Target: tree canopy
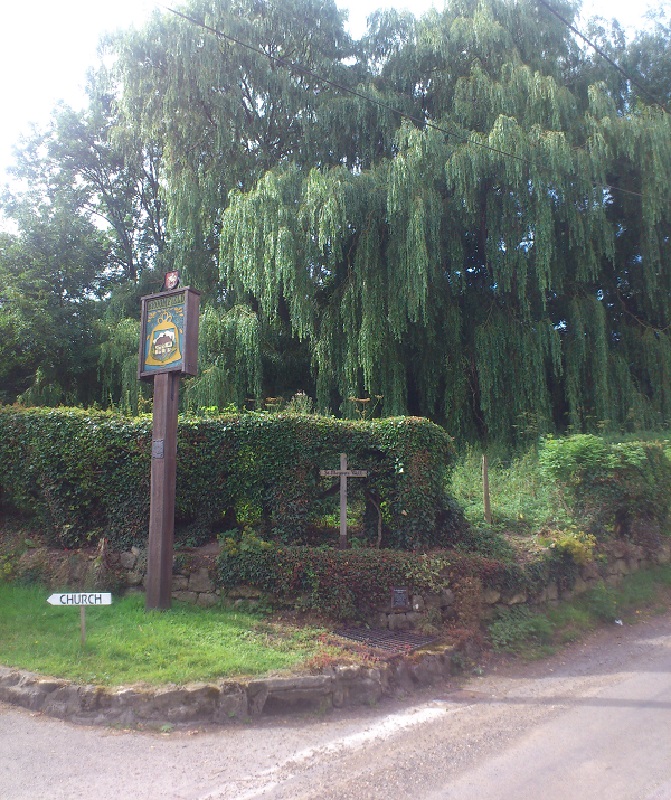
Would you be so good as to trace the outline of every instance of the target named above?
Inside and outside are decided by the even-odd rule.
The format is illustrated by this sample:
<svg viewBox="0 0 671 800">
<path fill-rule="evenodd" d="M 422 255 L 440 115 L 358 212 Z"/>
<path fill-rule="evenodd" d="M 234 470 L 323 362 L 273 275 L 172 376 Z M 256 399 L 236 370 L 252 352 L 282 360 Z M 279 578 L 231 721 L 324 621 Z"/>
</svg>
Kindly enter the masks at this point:
<svg viewBox="0 0 671 800">
<path fill-rule="evenodd" d="M 116 278 L 99 305 L 100 400 L 138 396 L 132 366 L 137 299 L 167 265 L 181 269 L 188 283 L 203 291 L 200 376 L 190 382 L 186 396 L 193 406 L 219 406 L 304 390 L 316 397 L 317 407 L 346 415 L 354 413 L 352 398 L 377 397 L 383 413 L 428 415 L 462 440 L 514 442 L 542 431 L 666 426 L 671 418 L 671 260 L 671 140 L 668 79 L 670 34 L 665 6 L 646 29 L 628 40 L 617 25 L 594 19 L 585 30 L 596 51 L 573 33 L 579 7 L 573 0 L 539 3 L 534 0 L 454 0 L 420 18 L 391 10 L 374 13 L 365 36 L 352 41 L 333 0 L 193 0 L 178 13 L 156 12 L 144 30 L 122 33 L 105 43 L 112 66 L 95 74 L 87 113 L 61 112 L 40 157 L 22 163 L 69 192 L 83 222 L 93 213 L 107 220 L 108 262 L 102 274 Z M 1 250 L 0 271 L 10 262 Z"/>
</svg>

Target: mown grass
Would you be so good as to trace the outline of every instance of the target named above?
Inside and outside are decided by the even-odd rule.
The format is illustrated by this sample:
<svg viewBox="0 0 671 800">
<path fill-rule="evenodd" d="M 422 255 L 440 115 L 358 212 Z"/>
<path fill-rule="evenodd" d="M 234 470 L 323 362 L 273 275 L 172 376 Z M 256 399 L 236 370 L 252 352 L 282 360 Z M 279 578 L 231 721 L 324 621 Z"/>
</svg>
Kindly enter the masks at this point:
<svg viewBox="0 0 671 800">
<path fill-rule="evenodd" d="M 86 648 L 81 647 L 79 607 L 49 606 L 46 601 L 50 591 L 40 587 L 0 583 L 0 664 L 78 681 L 113 686 L 129 683 L 159 684 L 196 682 L 243 675 L 254 675 L 289 669 L 314 656 L 320 648 L 318 630 L 274 626 L 253 615 L 214 608 L 204 609 L 177 602 L 169 612 L 145 612 L 143 595 L 131 595 L 114 600 L 112 606 L 86 608 Z"/>
<path fill-rule="evenodd" d="M 671 566 L 662 566 L 642 571 L 626 577 L 618 587 L 609 587 L 602 583 L 578 598 L 539 610 L 534 610 L 526 606 L 508 608 L 488 625 L 489 640 L 495 650 L 512 653 L 528 659 L 541 658 L 554 652 L 559 646 L 579 639 L 602 623 L 613 623 L 620 621 L 634 622 L 644 613 L 661 613 L 668 611 L 671 592 Z"/>
</svg>

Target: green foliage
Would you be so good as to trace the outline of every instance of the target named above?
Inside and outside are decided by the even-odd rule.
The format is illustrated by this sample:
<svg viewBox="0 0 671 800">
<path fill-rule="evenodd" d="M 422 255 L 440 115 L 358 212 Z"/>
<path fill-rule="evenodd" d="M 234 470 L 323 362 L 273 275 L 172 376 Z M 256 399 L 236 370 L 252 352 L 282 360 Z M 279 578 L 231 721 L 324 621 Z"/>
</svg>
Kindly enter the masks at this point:
<svg viewBox="0 0 671 800">
<path fill-rule="evenodd" d="M 318 612 L 338 620 L 370 617 L 377 607 L 389 601 L 391 589 L 395 586 L 409 586 L 411 591 L 439 591 L 451 583 L 452 561 L 445 552 L 422 555 L 384 549 L 354 549 L 345 551 L 329 548 L 288 547 L 276 546 L 244 534 L 239 542 L 226 538 L 218 562 L 220 579 L 224 587 L 229 588 L 241 583 L 253 585 L 279 598 L 296 602 L 301 609 Z"/>
<path fill-rule="evenodd" d="M 332 0 L 187 0 L 180 15 L 158 10 L 142 29 L 122 31 L 102 42 L 99 68 L 91 72 L 86 110 L 57 109 L 48 127 L 21 146 L 17 166 L 18 187 L 3 198 L 3 209 L 22 229 L 19 242 L 0 241 L 0 337 L 3 343 L 0 398 L 5 402 L 97 404 L 138 411 L 144 401 L 133 374 L 130 342 L 140 286 L 156 291 L 165 267 L 181 267 L 185 281 L 202 291 L 201 373 L 185 391 L 188 408 L 226 407 L 305 390 L 317 398 L 316 407 L 355 416 L 350 397 L 382 397 L 385 415 L 423 414 L 466 443 L 524 445 L 545 432 L 662 429 L 671 421 L 671 123 L 664 107 L 579 45 L 568 27 L 533 0 L 448 1 L 440 13 L 376 12 L 359 43 L 345 34 L 343 13 Z M 595 23 L 594 36 L 615 60 L 649 80 L 662 102 L 668 95 L 670 28 L 663 9 L 648 31 L 625 40 L 619 27 Z M 560 12 L 570 22 L 579 12 L 579 5 L 562 2 Z"/>
<path fill-rule="evenodd" d="M 489 634 L 494 649 L 515 653 L 519 653 L 531 646 L 547 645 L 551 643 L 554 626 L 546 616 L 535 612 L 526 606 L 515 606 L 501 611 L 499 617 L 489 625 Z"/>
<path fill-rule="evenodd" d="M 98 341 L 97 323 L 102 309 L 98 300 L 107 283 L 104 273 L 109 245 L 105 235 L 95 225 L 77 215 L 77 205 L 68 192 L 55 192 L 51 199 L 42 198 L 17 204 L 14 215 L 19 233 L 0 237 L 0 332 L 3 336 L 3 358 L 0 364 L 0 401 L 14 402 L 18 399 L 28 405 L 50 405 L 96 399 L 96 348 Z"/>
<path fill-rule="evenodd" d="M 222 540 L 222 549 L 218 561 L 219 577 L 223 587 L 230 588 L 240 584 L 249 584 L 282 600 L 297 604 L 301 609 L 315 611 L 336 619 L 369 619 L 379 605 L 388 603 L 392 586 L 408 586 L 411 591 L 439 593 L 444 589 L 468 585 L 476 578 L 483 587 L 513 594 L 522 591 L 537 592 L 553 580 L 568 588 L 575 576 L 575 564 L 569 555 L 563 558 L 550 557 L 526 565 L 456 550 L 432 550 L 427 553 L 412 553 L 395 550 L 366 548 L 345 550 L 323 547 L 285 546 L 263 540 L 256 535 L 245 532 L 240 537 L 229 533 Z"/>
<path fill-rule="evenodd" d="M 293 414 L 252 413 L 228 416 L 180 419 L 178 434 L 178 471 L 175 519 L 177 540 L 196 545 L 237 524 L 237 512 L 262 526 L 264 534 L 288 543 L 305 541 L 310 529 L 333 501 L 333 479 L 321 479 L 319 470 L 338 466 L 340 452 L 347 452 L 351 466 L 370 472 L 367 481 L 351 481 L 350 495 L 352 503 L 374 501 L 383 512 L 383 544 L 412 550 L 447 542 L 461 523 L 461 516 L 444 491 L 453 455 L 451 440 L 440 428 L 424 420 L 412 418 L 346 422 L 331 418 Z M 72 410 L 45 411 L 4 408 L 0 410 L 0 461 L 16 466 L 0 477 L 0 496 L 5 508 L 37 515 L 51 540 L 69 548 L 106 534 L 115 547 L 143 540 L 148 529 L 151 420 Z M 365 535 L 377 540 L 377 510 Z"/>
<path fill-rule="evenodd" d="M 500 451 L 489 455 L 489 480 L 493 522 L 494 529 L 534 532 L 545 526 L 569 522 L 569 515 L 556 483 L 548 480 L 539 468 L 537 447 L 533 445 L 520 454 L 511 456 Z M 482 526 L 484 518 L 482 482 L 482 456 L 480 451 L 473 447 L 464 447 L 460 452 L 452 474 L 448 490 L 463 508 L 466 517 L 473 526 Z"/>
<path fill-rule="evenodd" d="M 584 565 L 593 560 L 594 552 L 597 543 L 596 536 L 577 529 L 574 525 L 566 529 L 557 531 L 554 535 L 550 533 L 552 539 L 551 548 L 555 548 L 560 557 L 568 555 L 576 565 Z"/>
<path fill-rule="evenodd" d="M 613 622 L 617 616 L 617 593 L 615 589 L 606 585 L 602 580 L 597 585 L 582 597 L 579 601 L 581 605 L 585 607 L 591 616 L 602 622 Z"/>
<path fill-rule="evenodd" d="M 631 533 L 633 519 L 648 520 L 663 528 L 667 521 L 671 505 L 671 461 L 668 455 L 668 445 L 664 442 L 645 442 L 641 441 L 611 442 L 593 435 L 575 435 L 561 439 L 545 439 L 540 454 L 540 465 L 547 479 L 557 482 L 563 489 L 575 515 L 583 519 L 585 525 L 594 527 L 595 532 L 609 530 L 624 535 Z"/>
<path fill-rule="evenodd" d="M 489 626 L 490 639 L 495 649 L 532 657 L 545 656 L 554 646 L 576 640 L 600 623 L 611 623 L 633 611 L 632 620 L 645 609 L 659 610 L 664 614 L 668 608 L 668 590 L 671 585 L 671 568 L 663 566 L 626 576 L 618 587 L 607 586 L 602 582 L 597 583 L 591 590 L 571 601 L 537 610 L 518 606 L 503 610 Z"/>
</svg>

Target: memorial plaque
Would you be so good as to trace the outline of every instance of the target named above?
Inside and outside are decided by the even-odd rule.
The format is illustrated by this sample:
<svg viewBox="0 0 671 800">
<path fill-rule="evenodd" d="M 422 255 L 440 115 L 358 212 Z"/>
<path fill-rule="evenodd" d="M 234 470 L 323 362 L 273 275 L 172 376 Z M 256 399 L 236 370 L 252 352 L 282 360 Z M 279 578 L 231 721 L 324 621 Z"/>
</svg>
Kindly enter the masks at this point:
<svg viewBox="0 0 671 800">
<path fill-rule="evenodd" d="M 393 587 L 391 590 L 391 610 L 406 610 L 410 608 L 410 604 L 409 591 L 407 587 Z"/>
<path fill-rule="evenodd" d="M 152 441 L 152 459 L 164 459 L 164 440 L 160 440 Z"/>
</svg>

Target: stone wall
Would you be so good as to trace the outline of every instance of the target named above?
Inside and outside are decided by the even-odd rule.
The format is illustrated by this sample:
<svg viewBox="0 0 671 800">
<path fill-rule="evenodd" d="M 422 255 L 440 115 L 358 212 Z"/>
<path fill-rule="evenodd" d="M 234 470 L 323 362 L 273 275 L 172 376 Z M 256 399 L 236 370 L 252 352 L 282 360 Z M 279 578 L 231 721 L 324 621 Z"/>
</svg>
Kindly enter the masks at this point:
<svg viewBox="0 0 671 800">
<path fill-rule="evenodd" d="M 111 688 L 93 685 L 80 685 L 68 680 L 43 677 L 29 672 L 0 667 L 0 700 L 56 717 L 87 724 L 156 725 L 192 723 L 196 722 L 222 724 L 248 719 L 262 714 L 287 713 L 296 710 L 326 711 L 331 708 L 375 704 L 384 696 L 403 694 L 451 675 L 455 669 L 452 646 L 403 658 L 394 658 L 374 666 L 340 665 L 326 667 L 318 674 L 221 681 L 183 686 Z"/>
<path fill-rule="evenodd" d="M 463 623 L 464 614 L 470 615 L 469 623 L 492 618 L 499 609 L 525 603 L 538 604 L 558 602 L 588 591 L 601 581 L 609 585 L 617 585 L 624 576 L 650 565 L 671 563 L 671 542 L 667 538 L 652 549 L 621 540 L 614 541 L 600 558 L 581 567 L 572 588 L 562 587 L 553 581 L 533 596 L 524 591 L 507 593 L 482 586 L 476 579 L 470 579 L 468 586 L 468 612 L 464 608 L 464 585 L 432 594 L 409 593 L 407 607 L 393 609 L 391 600 L 378 608 L 375 617 L 367 621 L 374 626 L 394 630 L 422 629 L 458 619 Z M 146 550 L 135 547 L 129 551 L 118 553 L 97 551 L 90 553 L 47 551 L 43 548 L 31 549 L 21 557 L 19 568 L 26 574 L 48 570 L 50 584 L 55 588 L 83 588 L 95 581 L 103 588 L 121 591 L 143 591 L 146 581 Z M 216 545 L 205 548 L 176 552 L 174 562 L 172 598 L 206 607 L 213 606 L 224 600 L 252 611 L 262 594 L 253 587 L 243 586 L 224 592 L 218 589 L 216 575 Z M 116 587 L 111 587 L 107 581 L 112 575 Z"/>
</svg>

